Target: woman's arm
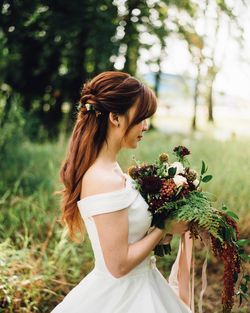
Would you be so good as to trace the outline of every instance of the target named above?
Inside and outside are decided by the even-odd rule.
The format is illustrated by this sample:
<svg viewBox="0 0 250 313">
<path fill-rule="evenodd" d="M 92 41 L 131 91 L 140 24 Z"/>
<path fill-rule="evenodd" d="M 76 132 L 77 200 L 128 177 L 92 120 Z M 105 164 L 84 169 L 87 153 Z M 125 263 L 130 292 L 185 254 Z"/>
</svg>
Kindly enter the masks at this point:
<svg viewBox="0 0 250 313">
<path fill-rule="evenodd" d="M 174 221 L 166 221 L 164 229 L 155 228 L 148 234 L 140 240 L 132 244 L 128 244 L 128 209 L 123 209 L 113 212 L 95 215 L 93 220 L 95 221 L 104 258 L 107 267 L 111 274 L 117 278 L 123 276 L 129 272 L 146 258 L 154 248 L 167 233 L 183 233 L 186 226 L 186 224 L 182 222 L 181 223 Z"/>
<path fill-rule="evenodd" d="M 97 229 L 100 243 L 106 265 L 111 274 L 117 278 L 126 274 L 146 258 L 164 235 L 165 231 L 158 228 L 156 228 L 149 234 L 140 240 L 132 244 L 128 244 L 128 209 L 126 208 L 113 212 L 101 214 L 93 216 Z"/>
</svg>

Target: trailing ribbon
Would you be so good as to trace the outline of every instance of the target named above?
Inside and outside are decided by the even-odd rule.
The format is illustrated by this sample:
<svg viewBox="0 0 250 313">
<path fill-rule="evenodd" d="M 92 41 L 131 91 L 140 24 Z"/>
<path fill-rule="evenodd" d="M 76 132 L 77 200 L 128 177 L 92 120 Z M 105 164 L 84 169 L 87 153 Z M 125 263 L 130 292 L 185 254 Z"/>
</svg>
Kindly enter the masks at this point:
<svg viewBox="0 0 250 313">
<path fill-rule="evenodd" d="M 194 290 L 194 286 L 195 288 L 194 284 L 195 270 L 195 249 L 194 240 L 193 238 L 192 253 L 192 278 L 191 289 L 191 293 L 190 304 L 192 313 L 195 313 L 195 307 Z"/>
<path fill-rule="evenodd" d="M 191 309 L 192 313 L 195 313 L 194 289 L 195 265 L 195 252 L 194 239 L 190 237 L 190 232 L 187 232 L 181 236 L 179 243 L 179 247 L 176 259 L 172 267 L 168 280 L 169 284 L 176 293 L 185 304 Z M 207 278 L 206 274 L 208 253 L 209 249 L 209 240 L 207 232 L 202 232 L 200 235 L 205 246 L 206 250 L 206 256 L 202 268 L 202 289 L 200 293 L 199 304 L 198 302 L 199 313 L 203 313 L 202 309 L 203 297 L 207 286 Z M 192 271 L 191 282 L 190 277 L 191 265 L 192 263 Z"/>
<path fill-rule="evenodd" d="M 191 262 L 192 256 L 193 240 L 190 236 L 190 232 L 188 231 L 181 235 L 177 257 L 172 267 L 168 280 L 169 284 L 180 298 L 182 299 L 184 303 L 190 307 L 193 296 L 193 285 L 192 288 L 192 293 L 190 296 L 190 276 Z M 193 262 L 194 264 L 194 259 Z M 194 272 L 194 267 L 193 270 Z"/>
<path fill-rule="evenodd" d="M 200 293 L 200 297 L 198 306 L 199 308 L 199 313 L 200 313 L 204 312 L 202 310 L 203 296 L 207 287 L 207 277 L 206 273 L 207 267 L 207 262 L 209 247 L 209 243 L 210 243 L 208 234 L 205 230 L 204 232 L 200 233 L 200 235 L 205 246 L 206 252 L 206 254 L 204 262 L 202 268 L 202 289 Z"/>
<path fill-rule="evenodd" d="M 203 296 L 207 286 L 206 270 L 207 266 L 207 254 L 205 260 L 206 261 L 204 261 L 202 269 L 202 289 L 200 293 L 199 306 L 199 313 L 200 313 L 204 312 L 202 310 Z"/>
<path fill-rule="evenodd" d="M 175 261 L 171 269 L 168 281 L 170 286 L 171 286 L 184 303 L 188 305 L 191 309 L 192 313 L 195 313 L 194 291 L 195 263 L 195 252 L 194 239 L 189 238 L 189 232 L 184 233 L 180 239 L 178 253 Z M 207 268 L 207 263 L 209 247 L 209 239 L 208 235 L 206 231 L 200 233 L 201 238 L 206 250 L 206 254 L 205 259 L 203 263 L 202 270 L 202 283 L 199 301 L 198 305 L 199 313 L 203 313 L 202 308 L 203 301 L 203 297 L 207 287 L 207 276 L 206 272 Z M 192 271 L 191 282 L 190 280 L 191 262 L 192 264 Z"/>
</svg>

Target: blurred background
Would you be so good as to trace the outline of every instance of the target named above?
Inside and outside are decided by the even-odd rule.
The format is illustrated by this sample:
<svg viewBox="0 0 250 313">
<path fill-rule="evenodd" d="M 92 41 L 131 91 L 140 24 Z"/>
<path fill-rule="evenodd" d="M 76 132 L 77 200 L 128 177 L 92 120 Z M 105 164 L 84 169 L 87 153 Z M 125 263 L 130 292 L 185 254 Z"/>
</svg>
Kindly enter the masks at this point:
<svg viewBox="0 0 250 313">
<path fill-rule="evenodd" d="M 162 151 L 169 153 L 175 145 L 185 144 L 191 151 L 190 160 L 199 171 L 202 159 L 208 164 L 210 173 L 215 177 L 205 188 L 215 195 L 215 204 L 218 208 L 224 203 L 239 216 L 240 238 L 248 238 L 250 231 L 250 182 L 249 178 L 250 164 L 250 4 L 249 0 L 132 0 L 12 1 L 0 1 L 0 274 L 0 312 L 49 312 L 94 266 L 92 250 L 87 237 L 83 244 L 71 243 L 59 221 L 60 212 L 59 199 L 53 193 L 62 187 L 59 177 L 59 168 L 65 156 L 69 136 L 75 121 L 76 109 L 82 83 L 103 71 L 110 70 L 124 71 L 135 76 L 154 90 L 158 99 L 158 110 L 150 121 L 150 128 L 136 150 L 120 151 L 119 162 L 124 171 L 133 164 L 133 156 L 138 160 L 153 162 Z M 220 304 L 221 281 L 224 270 L 219 262 L 211 255 L 208 261 L 208 285 L 204 298 L 204 313 L 221 313 Z M 175 259 L 179 237 L 173 239 L 173 254 L 157 259 L 158 267 L 166 278 Z M 195 288 L 197 306 L 201 285 L 201 267 L 204 260 L 203 246 L 197 242 Z M 239 299 L 235 298 L 234 312 L 249 312 L 250 308 L 246 301 L 238 308 Z"/>
</svg>

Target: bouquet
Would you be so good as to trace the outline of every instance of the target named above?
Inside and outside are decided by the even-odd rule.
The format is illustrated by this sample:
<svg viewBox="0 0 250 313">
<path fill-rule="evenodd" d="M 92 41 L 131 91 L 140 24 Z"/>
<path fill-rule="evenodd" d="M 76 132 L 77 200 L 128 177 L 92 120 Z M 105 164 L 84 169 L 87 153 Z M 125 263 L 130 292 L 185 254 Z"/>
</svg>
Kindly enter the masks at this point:
<svg viewBox="0 0 250 313">
<path fill-rule="evenodd" d="M 167 153 L 161 153 L 158 160 L 151 164 L 136 162 L 136 166 L 131 166 L 128 170 L 129 175 L 134 179 L 135 185 L 149 206 L 148 210 L 151 212 L 152 216 L 151 226 L 156 226 L 163 229 L 164 225 L 165 219 L 173 219 L 188 222 L 188 229 L 193 239 L 209 238 L 211 249 L 214 255 L 223 263 L 224 267 L 222 298 L 223 312 L 227 313 L 231 312 L 234 303 L 235 287 L 240 273 L 244 271 L 242 262 L 249 261 L 249 256 L 246 255 L 243 246 L 249 242 L 245 239 L 239 239 L 239 233 L 237 224 L 238 216 L 224 205 L 219 209 L 213 208 L 213 202 L 209 193 L 202 190 L 201 184 L 209 182 L 213 176 L 207 173 L 208 168 L 203 160 L 199 173 L 190 167 L 190 163 L 186 157 L 191 153 L 185 146 L 178 146 L 173 149 L 175 160 L 171 164 Z M 239 285 L 239 289 L 236 294 L 239 298 L 240 306 L 243 299 L 247 299 L 248 283 L 250 279 L 249 275 L 242 275 Z M 163 244 L 155 247 L 154 251 L 155 255 L 161 256 L 171 253 L 171 244 L 163 245 Z"/>
</svg>

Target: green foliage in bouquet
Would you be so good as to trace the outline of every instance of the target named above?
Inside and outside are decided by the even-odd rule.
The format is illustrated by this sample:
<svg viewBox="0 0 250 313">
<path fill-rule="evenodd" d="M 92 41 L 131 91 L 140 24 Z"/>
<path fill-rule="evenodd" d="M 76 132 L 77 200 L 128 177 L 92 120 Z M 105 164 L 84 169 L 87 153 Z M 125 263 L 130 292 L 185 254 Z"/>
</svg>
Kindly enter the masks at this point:
<svg viewBox="0 0 250 313">
<path fill-rule="evenodd" d="M 168 154 L 162 152 L 156 161 L 151 164 L 142 163 L 136 160 L 135 161 L 137 165 L 129 168 L 128 173 L 134 179 L 136 187 L 149 205 L 148 209 L 152 215 L 152 220 L 151 225 L 163 229 L 165 224 L 165 219 L 173 219 L 188 222 L 190 234 L 193 239 L 199 238 L 203 241 L 203 236 L 210 239 L 211 249 L 215 256 L 223 262 L 224 266 L 224 287 L 222 291 L 222 295 L 223 313 L 230 313 L 234 304 L 233 298 L 235 291 L 235 285 L 239 277 L 239 273 L 244 272 L 243 266 L 243 262 L 249 262 L 249 256 L 246 255 L 243 246 L 249 242 L 245 239 L 239 239 L 239 233 L 237 224 L 238 216 L 224 205 L 220 210 L 214 208 L 213 204 L 212 195 L 202 190 L 201 183 L 208 183 L 213 177 L 207 173 L 208 167 L 203 160 L 199 173 L 190 167 L 190 163 L 186 157 L 191 153 L 186 147 L 180 146 L 176 146 L 173 151 L 177 161 L 170 163 Z M 241 278 L 240 287 L 236 294 L 239 298 L 241 304 L 243 299 L 247 299 L 249 275 L 243 275 Z M 171 253 L 171 244 L 162 244 L 156 246 L 154 250 L 155 255 L 162 256 Z"/>
</svg>

